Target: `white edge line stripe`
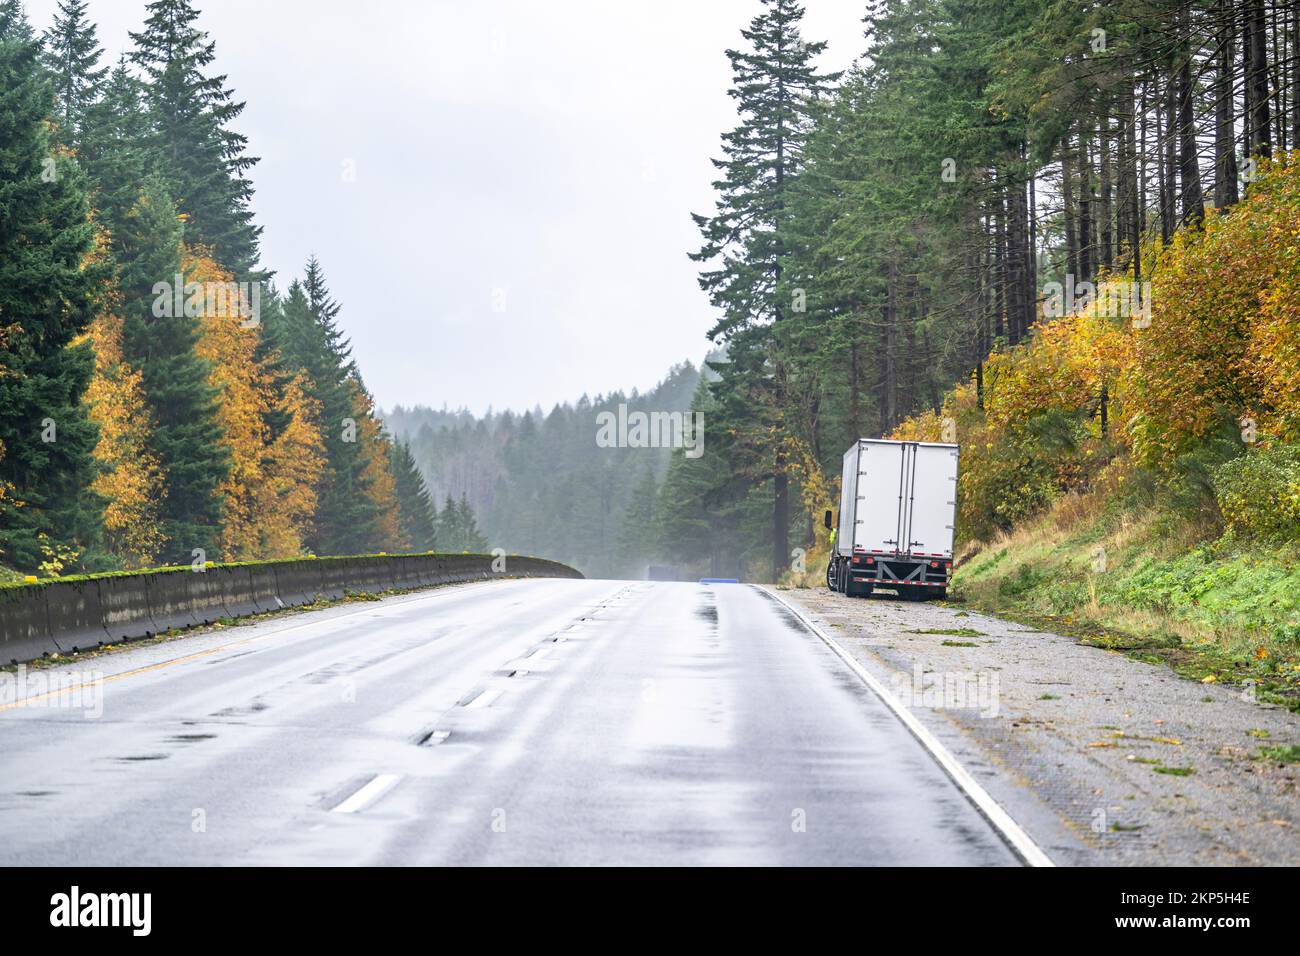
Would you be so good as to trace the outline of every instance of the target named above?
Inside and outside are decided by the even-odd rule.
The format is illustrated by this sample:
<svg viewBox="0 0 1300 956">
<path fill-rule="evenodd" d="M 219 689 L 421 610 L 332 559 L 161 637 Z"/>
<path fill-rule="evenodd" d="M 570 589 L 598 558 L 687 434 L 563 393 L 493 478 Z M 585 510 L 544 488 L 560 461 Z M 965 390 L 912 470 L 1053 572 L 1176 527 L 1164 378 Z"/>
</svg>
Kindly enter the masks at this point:
<svg viewBox="0 0 1300 956">
<path fill-rule="evenodd" d="M 333 808 L 332 812 L 341 813 L 354 813 L 375 800 L 394 786 L 401 777 L 396 774 L 378 774 L 362 787 L 341 803 Z"/>
<path fill-rule="evenodd" d="M 1032 867 L 1055 867 L 1050 858 L 960 763 L 952 753 L 878 680 L 831 637 L 799 610 L 770 588 L 762 588 L 789 610 L 807 627 L 834 651 L 865 684 L 883 701 L 933 757 L 1022 860 Z"/>
</svg>

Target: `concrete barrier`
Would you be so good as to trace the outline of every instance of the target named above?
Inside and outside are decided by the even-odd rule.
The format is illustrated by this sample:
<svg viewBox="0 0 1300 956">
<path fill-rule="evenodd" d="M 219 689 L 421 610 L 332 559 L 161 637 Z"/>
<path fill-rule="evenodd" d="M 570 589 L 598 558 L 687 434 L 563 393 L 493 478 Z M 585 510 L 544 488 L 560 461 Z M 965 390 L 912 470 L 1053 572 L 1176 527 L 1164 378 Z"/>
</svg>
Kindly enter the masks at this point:
<svg viewBox="0 0 1300 956">
<path fill-rule="evenodd" d="M 100 582 L 95 579 L 44 587 L 50 635 L 54 643 L 62 653 L 91 650 L 110 640 L 104 624 L 104 610 L 100 596 Z"/>
<path fill-rule="evenodd" d="M 226 617 L 233 618 L 243 617 L 258 613 L 262 610 L 253 585 L 251 570 L 250 566 L 229 565 L 213 567 L 206 573 L 213 576 L 221 590 L 222 602 Z"/>
<path fill-rule="evenodd" d="M 398 556 L 393 563 L 393 572 L 394 582 L 397 587 L 407 589 L 414 589 L 424 586 L 425 582 L 420 570 L 426 561 L 426 556 Z"/>
<path fill-rule="evenodd" d="M 340 598 L 346 593 L 372 593 L 502 577 L 583 577 L 575 569 L 544 559 L 508 556 L 503 574 L 493 572 L 491 555 L 426 554 L 289 560 L 246 565 L 214 565 L 201 572 L 184 568 L 0 587 L 0 665 L 28 661 L 57 652 L 84 651 L 103 644 L 153 636 L 161 632 L 315 602 L 320 597 Z"/>
<path fill-rule="evenodd" d="M 356 591 L 360 586 L 355 566 L 351 565 L 347 559 L 326 558 L 315 561 L 315 569 L 320 576 L 319 593 L 327 599 L 334 600 L 344 597 L 349 590 Z"/>
<path fill-rule="evenodd" d="M 208 622 L 196 613 L 196 607 L 205 603 L 208 596 L 208 580 L 206 572 L 197 572 L 189 568 L 149 574 L 146 578 L 146 590 L 151 617 L 159 632 L 189 627 Z"/>
<path fill-rule="evenodd" d="M 151 616 L 147 591 L 147 574 L 116 575 L 99 578 L 101 606 L 104 612 L 104 626 L 110 641 L 114 642 L 151 636 L 159 632 Z"/>
<path fill-rule="evenodd" d="M 37 585 L 20 588 L 5 589 L 6 593 L 0 593 L 0 666 L 39 658 L 58 649 L 49 633 L 45 588 Z"/>
<path fill-rule="evenodd" d="M 284 605 L 291 606 L 313 603 L 324 593 L 320 561 L 308 559 L 273 563 L 277 588 L 276 594 Z"/>
<path fill-rule="evenodd" d="M 250 585 L 250 599 L 258 612 L 269 612 L 284 609 L 287 605 L 280 599 L 274 566 L 264 564 L 248 566 Z"/>
</svg>

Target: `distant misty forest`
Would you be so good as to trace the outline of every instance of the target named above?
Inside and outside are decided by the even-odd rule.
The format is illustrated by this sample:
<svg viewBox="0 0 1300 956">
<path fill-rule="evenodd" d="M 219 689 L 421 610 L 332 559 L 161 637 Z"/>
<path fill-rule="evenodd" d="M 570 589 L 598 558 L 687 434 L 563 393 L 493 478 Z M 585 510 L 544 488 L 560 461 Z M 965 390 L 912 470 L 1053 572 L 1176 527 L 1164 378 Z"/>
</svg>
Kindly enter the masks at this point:
<svg viewBox="0 0 1300 956">
<path fill-rule="evenodd" d="M 686 362 L 672 368 L 661 382 L 648 392 L 616 393 L 523 412 L 492 412 L 479 418 L 467 411 L 398 406 L 382 415 L 394 439 L 408 446 L 439 510 L 465 496 L 490 547 L 547 557 L 574 565 L 589 576 L 642 578 L 658 553 L 657 505 L 673 452 L 667 447 L 599 447 L 597 440 L 601 412 L 617 415 L 620 404 L 630 411 L 687 413 L 700 380 L 700 370 Z"/>
</svg>

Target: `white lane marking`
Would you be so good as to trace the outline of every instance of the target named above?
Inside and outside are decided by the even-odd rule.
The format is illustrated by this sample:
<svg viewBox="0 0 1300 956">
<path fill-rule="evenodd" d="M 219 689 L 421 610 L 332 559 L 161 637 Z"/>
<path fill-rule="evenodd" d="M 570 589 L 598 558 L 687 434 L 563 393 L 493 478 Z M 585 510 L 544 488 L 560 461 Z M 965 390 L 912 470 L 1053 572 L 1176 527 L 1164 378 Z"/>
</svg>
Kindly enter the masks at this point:
<svg viewBox="0 0 1300 956">
<path fill-rule="evenodd" d="M 422 742 L 423 746 L 435 746 L 443 742 L 448 739 L 450 735 L 450 731 L 444 730 L 435 730 L 426 736 Z"/>
<path fill-rule="evenodd" d="M 763 589 L 789 610 L 810 630 L 831 648 L 847 665 L 894 713 L 922 745 L 927 749 L 942 768 L 1024 862 L 1032 867 L 1055 867 L 1054 862 L 1049 857 L 958 761 L 952 753 L 912 714 L 910 710 L 833 638 L 814 623 L 801 611 L 772 590 L 765 587 Z"/>
<path fill-rule="evenodd" d="M 466 709 L 472 709 L 486 707 L 490 706 L 494 703 L 503 695 L 504 691 L 500 689 L 485 689 L 464 705 Z"/>
<path fill-rule="evenodd" d="M 376 800 L 394 786 L 400 780 L 400 775 L 394 774 L 378 774 L 362 787 L 341 803 L 334 807 L 332 812 L 341 813 L 354 813 Z"/>
<path fill-rule="evenodd" d="M 539 661 L 545 658 L 553 648 L 553 645 L 540 645 L 528 654 L 525 658 L 533 662 Z"/>
</svg>

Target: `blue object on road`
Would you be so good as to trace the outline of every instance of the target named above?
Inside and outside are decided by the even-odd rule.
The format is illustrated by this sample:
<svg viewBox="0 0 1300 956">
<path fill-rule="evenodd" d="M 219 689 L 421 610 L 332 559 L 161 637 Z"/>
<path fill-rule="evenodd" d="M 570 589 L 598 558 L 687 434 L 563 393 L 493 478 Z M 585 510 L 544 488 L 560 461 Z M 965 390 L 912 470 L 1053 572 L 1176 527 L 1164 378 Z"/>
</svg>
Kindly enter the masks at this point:
<svg viewBox="0 0 1300 956">
<path fill-rule="evenodd" d="M 727 584 L 734 584 L 739 583 L 738 579 L 732 578 L 701 578 L 699 581 L 700 584 L 716 584 L 720 583 Z"/>
</svg>

